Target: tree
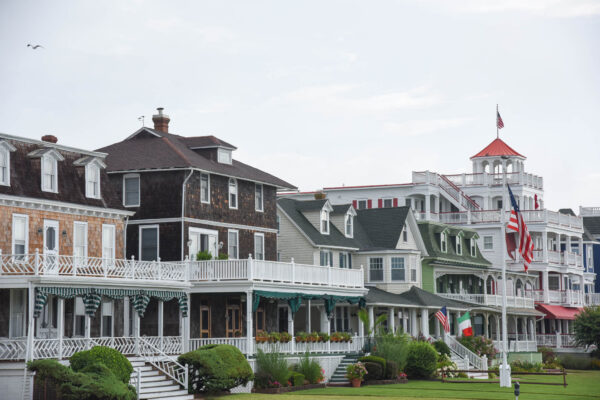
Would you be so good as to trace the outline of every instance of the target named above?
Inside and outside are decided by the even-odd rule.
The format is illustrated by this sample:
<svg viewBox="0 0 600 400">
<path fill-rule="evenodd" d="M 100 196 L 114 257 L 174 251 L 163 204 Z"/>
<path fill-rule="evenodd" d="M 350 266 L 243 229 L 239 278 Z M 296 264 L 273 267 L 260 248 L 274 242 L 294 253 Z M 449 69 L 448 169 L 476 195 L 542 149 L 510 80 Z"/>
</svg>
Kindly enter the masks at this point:
<svg viewBox="0 0 600 400">
<path fill-rule="evenodd" d="M 363 308 L 358 311 L 358 316 L 364 326 L 367 336 L 371 336 L 374 332 L 379 334 L 381 331 L 381 326 L 387 319 L 387 314 L 383 314 L 377 317 L 372 328 L 370 325 L 370 321 L 368 311 Z"/>
<path fill-rule="evenodd" d="M 574 324 L 575 339 L 578 345 L 583 346 L 595 345 L 596 347 L 600 348 L 600 307 L 586 307 L 577 315 Z"/>
</svg>

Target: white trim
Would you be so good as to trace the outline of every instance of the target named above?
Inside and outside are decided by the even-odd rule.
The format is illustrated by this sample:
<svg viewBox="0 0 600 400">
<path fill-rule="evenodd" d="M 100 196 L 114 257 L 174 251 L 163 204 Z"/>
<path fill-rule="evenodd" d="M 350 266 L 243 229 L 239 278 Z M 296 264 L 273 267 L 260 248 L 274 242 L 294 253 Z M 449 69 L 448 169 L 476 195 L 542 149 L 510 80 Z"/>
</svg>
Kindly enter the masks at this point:
<svg viewBox="0 0 600 400">
<path fill-rule="evenodd" d="M 350 211 L 350 210 L 345 214 L 344 223 L 344 233 L 347 238 L 353 238 L 354 228 L 354 217 Z M 348 233 L 348 228 L 347 228 L 349 219 L 350 221 L 350 233 Z"/>
<path fill-rule="evenodd" d="M 187 217 L 182 218 L 180 217 L 174 217 L 172 218 L 144 219 L 140 220 L 129 220 L 128 223 L 129 225 L 152 224 L 167 223 L 178 222 L 187 222 L 219 227 L 243 230 L 250 230 L 263 232 L 268 233 L 277 233 L 277 229 L 254 226 L 244 225 L 229 223 L 207 220 L 198 219 Z"/>
<path fill-rule="evenodd" d="M 254 233 L 254 250 L 253 248 L 254 255 L 254 259 L 258 259 L 258 257 L 256 255 L 256 237 L 261 237 L 262 239 L 262 250 L 261 248 L 262 258 L 259 260 L 265 260 L 265 240 L 264 233 Z"/>
<path fill-rule="evenodd" d="M 233 159 L 232 150 L 222 147 L 218 147 L 217 150 L 217 159 L 218 163 L 230 165 L 232 165 Z"/>
<path fill-rule="evenodd" d="M 116 257 L 116 226 L 113 224 L 102 224 L 102 229 L 101 246 L 102 244 L 101 254 L 103 259 L 115 259 Z M 104 230 L 106 229 L 111 229 L 112 231 L 112 236 L 113 240 L 112 247 L 112 255 L 108 255 L 104 254 L 105 245 L 104 240 Z"/>
<path fill-rule="evenodd" d="M 264 185 L 259 183 L 255 183 L 254 197 L 255 201 L 255 211 L 260 212 L 264 212 Z M 257 200 L 256 195 L 258 186 L 259 188 L 260 186 L 260 207 L 257 207 Z"/>
<path fill-rule="evenodd" d="M 192 234 L 196 234 L 212 236 L 216 236 L 216 253 L 218 254 L 213 254 L 213 258 L 217 259 L 219 255 L 219 230 L 212 230 L 208 229 L 189 226 L 188 229 L 188 242 Z M 190 249 L 187 245 L 187 252 L 190 253 Z M 188 254 L 191 258 L 193 254 Z M 200 251 L 200 248 L 197 249 Z"/>
<path fill-rule="evenodd" d="M 234 229 L 229 229 L 227 235 L 227 252 L 229 259 L 240 259 L 239 237 L 239 231 Z M 229 234 L 235 232 L 236 234 L 236 244 L 237 254 L 237 258 L 232 258 L 229 250 L 230 246 L 229 239 L 230 241 Z"/>
<path fill-rule="evenodd" d="M 32 139 L 11 135 L 4 133 L 0 133 L 0 137 L 9 140 L 13 140 L 25 143 L 35 144 L 40 145 L 46 147 L 53 148 L 61 150 L 83 154 L 96 157 L 105 158 L 107 155 L 107 153 L 101 152 L 84 150 L 76 148 L 53 143 L 49 142 Z"/>
<path fill-rule="evenodd" d="M 228 203 L 229 209 L 233 209 L 237 210 L 239 206 L 239 186 L 237 180 L 237 179 L 229 177 L 228 182 Z M 231 189 L 232 184 L 231 186 L 232 181 L 233 181 L 235 188 L 235 207 L 232 206 L 231 201 L 231 194 L 232 196 Z"/>
<path fill-rule="evenodd" d="M 0 181 L 0 185 L 5 186 L 10 186 L 11 164 L 11 160 L 10 153 L 15 150 L 14 146 L 13 146 L 9 143 L 4 141 L 0 141 L 0 153 L 4 153 L 4 154 L 6 158 L 6 172 L 7 172 L 5 181 Z"/>
<path fill-rule="evenodd" d="M 125 174 L 122 178 L 122 203 L 124 207 L 139 207 L 141 203 L 141 178 L 139 174 Z M 126 189 L 125 180 L 127 179 L 131 179 L 133 178 L 137 178 L 138 180 L 138 197 L 137 204 L 131 204 L 127 205 L 126 202 Z"/>
<path fill-rule="evenodd" d="M 140 133 L 144 131 L 156 137 L 162 137 L 162 136 L 156 133 L 151 130 L 149 130 L 149 127 L 142 127 L 126 138 L 125 140 L 127 140 L 131 139 L 136 136 Z"/>
<path fill-rule="evenodd" d="M 321 210 L 320 213 L 320 233 L 324 235 L 329 235 L 330 233 L 330 210 L 325 207 L 327 204 L 326 202 L 325 205 Z M 323 229 L 324 225 L 326 228 L 326 230 Z M 325 215 L 325 218 L 322 217 Z M 325 221 L 325 225 L 323 224 Z"/>
<path fill-rule="evenodd" d="M 382 201 L 382 207 L 380 208 L 393 208 L 393 201 L 394 197 L 382 197 L 380 198 Z M 385 201 L 390 199 L 391 203 L 390 207 L 386 207 L 385 205 Z"/>
<path fill-rule="evenodd" d="M 371 283 L 380 283 L 387 282 L 385 278 L 385 261 L 386 257 L 380 256 L 373 256 L 371 257 L 367 257 L 367 270 L 368 282 Z M 371 280 L 371 260 L 376 258 L 381 259 L 381 263 L 382 279 L 380 280 Z"/>
<path fill-rule="evenodd" d="M 58 161 L 56 157 L 50 152 L 45 154 L 40 158 L 41 168 L 41 190 L 45 192 L 58 193 Z M 50 175 L 51 181 L 49 187 L 44 175 L 48 175 L 45 167 L 46 161 L 50 161 L 52 164 L 52 174 Z"/>
<path fill-rule="evenodd" d="M 139 240 L 138 255 L 138 259 L 141 260 L 143 259 L 142 250 L 142 230 L 147 229 L 156 229 L 157 233 L 156 244 L 156 250 L 157 260 L 150 260 L 153 261 L 157 261 L 160 257 L 160 226 L 155 224 L 156 225 L 140 225 L 138 231 Z"/>
<path fill-rule="evenodd" d="M 14 213 L 12 214 L 11 237 L 11 250 L 12 254 L 16 254 L 15 249 L 15 240 L 14 233 L 15 217 L 20 218 L 25 218 L 25 228 L 24 232 L 25 236 L 25 243 L 24 254 L 29 254 L 29 216 L 25 214 Z"/>
<path fill-rule="evenodd" d="M 211 202 L 211 184 L 210 174 L 208 173 L 200 172 L 200 199 L 202 204 L 210 204 Z M 202 199 L 202 175 L 207 176 L 208 192 L 208 200 L 206 201 Z"/>
<path fill-rule="evenodd" d="M 60 213 L 71 214 L 76 214 L 97 217 L 119 219 L 126 216 L 131 216 L 136 213 L 123 210 L 90 206 L 51 200 L 39 199 L 0 194 L 0 206 L 9 206 Z"/>
<path fill-rule="evenodd" d="M 76 226 L 79 225 L 84 226 L 84 253 L 81 258 L 87 258 L 88 254 L 88 223 L 85 221 L 74 221 L 73 224 L 72 247 L 72 256 L 76 256 L 75 252 L 76 242 Z"/>
<path fill-rule="evenodd" d="M 43 254 L 54 254 L 58 258 L 59 254 L 60 244 L 60 236 L 61 236 L 59 220 L 45 219 L 43 221 L 43 242 L 42 244 Z M 46 245 L 47 241 L 46 232 L 48 227 L 54 227 L 56 230 L 56 237 L 55 250 L 51 253 L 46 253 Z"/>
</svg>

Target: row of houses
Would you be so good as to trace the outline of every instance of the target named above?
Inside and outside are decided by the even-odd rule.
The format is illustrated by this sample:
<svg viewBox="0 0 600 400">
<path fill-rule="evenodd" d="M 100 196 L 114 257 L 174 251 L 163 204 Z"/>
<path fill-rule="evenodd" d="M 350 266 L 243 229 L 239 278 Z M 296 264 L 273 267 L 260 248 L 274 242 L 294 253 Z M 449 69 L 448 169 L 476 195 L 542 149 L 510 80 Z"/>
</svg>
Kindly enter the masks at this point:
<svg viewBox="0 0 600 400">
<path fill-rule="evenodd" d="M 213 136 L 187 137 L 169 133 L 169 118 L 160 107 L 153 117 L 154 128 L 144 127 L 119 142 L 94 151 L 70 148 L 48 134 L 39 141 L 0 133 L 0 387 L 18 397 L 30 392 L 23 366 L 26 360 L 40 358 L 66 359 L 75 352 L 97 344 L 110 345 L 129 355 L 163 356 L 177 367 L 172 355 L 211 343 L 231 343 L 251 357 L 261 345 L 254 339 L 262 332 L 344 332 L 352 334 L 353 341 L 308 343 L 294 340 L 281 346 L 282 351 L 295 353 L 307 350 L 332 357 L 332 369 L 343 354 L 361 349 L 365 332 L 357 316 L 358 309 L 366 306 L 371 320 L 387 313 L 387 328 L 430 337 L 443 337 L 435 312 L 445 305 L 451 313 L 451 334 L 444 337 L 458 355 L 466 352 L 456 340 L 458 317 L 469 310 L 476 334 L 500 341 L 501 267 L 507 261 L 508 326 L 511 352 L 535 352 L 539 346 L 572 347 L 572 319 L 582 306 L 599 303 L 595 287 L 594 257 L 599 257 L 600 209 L 580 209 L 581 218 L 571 211 L 553 212 L 543 208 L 543 179 L 524 171 L 525 158 L 498 138 L 472 158 L 473 173 L 448 176 L 429 171 L 415 172 L 409 184 L 324 188 L 317 192 L 300 192 L 289 182 L 234 159 L 235 146 Z M 503 213 L 510 212 L 500 185 L 506 177 L 521 206 L 535 241 L 534 262 L 529 273 L 523 273 L 522 262 L 501 252 Z M 471 364 L 478 368 L 479 357 L 471 353 Z M 12 383 L 17 375 L 24 383 L 21 388 Z"/>
</svg>

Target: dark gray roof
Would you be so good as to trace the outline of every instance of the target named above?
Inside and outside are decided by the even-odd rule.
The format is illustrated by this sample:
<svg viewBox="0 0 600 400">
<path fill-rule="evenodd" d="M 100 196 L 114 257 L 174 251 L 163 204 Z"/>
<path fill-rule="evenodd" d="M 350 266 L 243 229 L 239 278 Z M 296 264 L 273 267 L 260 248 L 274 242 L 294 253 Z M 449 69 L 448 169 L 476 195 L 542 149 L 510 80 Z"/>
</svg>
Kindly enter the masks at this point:
<svg viewBox="0 0 600 400">
<path fill-rule="evenodd" d="M 575 212 L 570 208 L 562 208 L 558 210 L 559 212 L 560 213 L 569 215 L 574 216 L 576 216 Z"/>
<path fill-rule="evenodd" d="M 221 175 L 229 176 L 269 184 L 280 188 L 291 189 L 296 187 L 270 174 L 233 159 L 232 165 L 217 162 L 201 155 L 190 148 L 194 146 L 188 143 L 218 142 L 222 143 L 223 147 L 232 146 L 214 137 L 192 137 L 188 138 L 155 130 L 150 128 L 142 128 L 137 134 L 117 143 L 105 147 L 98 151 L 109 153 L 105 160 L 108 172 L 136 170 L 145 170 L 175 168 L 195 168 Z"/>
<path fill-rule="evenodd" d="M 332 205 L 333 209 L 334 210 L 330 213 L 333 215 L 345 215 L 352 206 L 349 204 L 345 204 L 343 205 Z"/>
<path fill-rule="evenodd" d="M 361 250 L 395 249 L 405 224 L 410 207 L 395 207 L 390 208 L 373 209 L 357 210 L 357 220 L 355 226 L 354 236 L 361 244 Z"/>
<path fill-rule="evenodd" d="M 369 287 L 369 290 L 365 298 L 368 305 L 369 304 L 394 304 L 409 306 L 419 306 L 419 304 L 412 302 L 404 297 L 400 294 L 391 293 L 375 287 Z"/>
<path fill-rule="evenodd" d="M 585 229 L 592 235 L 600 235 L 600 216 L 594 216 L 592 217 L 583 217 L 583 224 Z"/>
<path fill-rule="evenodd" d="M 231 149 L 236 149 L 238 148 L 212 135 L 208 136 L 189 137 L 185 137 L 177 135 L 172 135 L 178 137 L 182 141 L 191 148 L 208 148 L 221 147 Z M 153 129 L 151 130 L 155 132 L 160 132 Z"/>
<path fill-rule="evenodd" d="M 366 296 L 366 300 L 367 304 L 392 304 L 401 306 L 416 307 L 429 307 L 440 308 L 444 306 L 454 309 L 470 309 L 472 305 L 458 301 L 448 299 L 426 291 L 415 286 L 414 285 L 411 289 L 400 294 L 396 294 L 374 287 L 369 287 L 369 291 Z"/>
</svg>

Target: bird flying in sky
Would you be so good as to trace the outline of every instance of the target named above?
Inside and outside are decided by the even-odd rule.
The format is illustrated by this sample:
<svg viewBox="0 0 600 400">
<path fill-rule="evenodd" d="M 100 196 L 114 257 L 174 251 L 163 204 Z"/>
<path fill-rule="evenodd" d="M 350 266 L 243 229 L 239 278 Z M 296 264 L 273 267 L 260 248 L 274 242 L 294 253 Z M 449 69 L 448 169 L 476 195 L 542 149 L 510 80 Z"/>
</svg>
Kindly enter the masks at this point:
<svg viewBox="0 0 600 400">
<path fill-rule="evenodd" d="M 27 44 L 27 47 L 31 47 L 34 51 L 35 50 L 39 48 L 42 48 L 43 50 L 44 47 L 38 44 L 38 45 Z"/>
</svg>

